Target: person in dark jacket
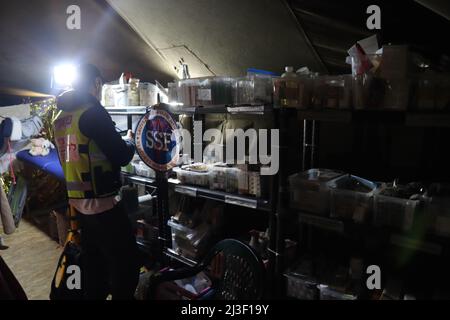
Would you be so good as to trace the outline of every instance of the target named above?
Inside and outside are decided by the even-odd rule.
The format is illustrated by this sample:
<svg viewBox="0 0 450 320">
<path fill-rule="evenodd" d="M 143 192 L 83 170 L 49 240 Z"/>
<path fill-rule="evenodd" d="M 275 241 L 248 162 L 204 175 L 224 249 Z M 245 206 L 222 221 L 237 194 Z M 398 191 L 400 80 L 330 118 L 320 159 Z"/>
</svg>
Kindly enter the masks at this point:
<svg viewBox="0 0 450 320">
<path fill-rule="evenodd" d="M 78 68 L 78 77 L 73 90 L 63 93 L 58 99 L 58 108 L 61 112 L 54 124 L 55 141 L 66 180 L 69 203 L 79 212 L 81 229 L 81 245 L 83 254 L 82 283 L 86 300 L 105 300 L 110 293 L 113 299 L 124 300 L 133 299 L 139 276 L 138 249 L 130 222 L 120 202 L 119 193 L 121 187 L 120 168 L 127 165 L 132 159 L 135 153 L 135 149 L 130 131 L 126 140 L 118 133 L 110 116 L 98 100 L 102 87 L 102 78 L 98 69 L 91 65 L 83 65 Z"/>
</svg>

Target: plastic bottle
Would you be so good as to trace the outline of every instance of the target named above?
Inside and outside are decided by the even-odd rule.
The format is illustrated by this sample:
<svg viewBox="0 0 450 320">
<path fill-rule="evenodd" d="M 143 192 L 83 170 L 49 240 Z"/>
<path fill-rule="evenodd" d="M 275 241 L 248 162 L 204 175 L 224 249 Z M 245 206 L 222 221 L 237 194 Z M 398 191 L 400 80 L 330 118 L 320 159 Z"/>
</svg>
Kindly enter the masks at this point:
<svg viewBox="0 0 450 320">
<path fill-rule="evenodd" d="M 280 90 L 279 94 L 280 98 L 280 103 L 281 107 L 287 107 L 294 108 L 299 105 L 299 79 L 297 75 L 294 71 L 294 67 L 289 66 L 285 68 L 285 73 L 283 73 L 280 82 Z"/>
<path fill-rule="evenodd" d="M 297 78 L 297 74 L 294 71 L 294 67 L 290 66 L 289 66 L 285 68 L 285 73 L 282 74 L 282 78 Z"/>
</svg>

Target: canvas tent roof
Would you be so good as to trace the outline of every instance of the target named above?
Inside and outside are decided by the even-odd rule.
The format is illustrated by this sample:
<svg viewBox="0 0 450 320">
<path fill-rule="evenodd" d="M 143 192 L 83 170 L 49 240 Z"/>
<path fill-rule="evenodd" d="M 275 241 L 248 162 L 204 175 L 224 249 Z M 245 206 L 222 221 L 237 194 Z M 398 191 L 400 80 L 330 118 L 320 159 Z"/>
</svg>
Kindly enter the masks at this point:
<svg viewBox="0 0 450 320">
<path fill-rule="evenodd" d="M 87 60 L 98 65 L 110 80 L 117 78 L 124 71 L 131 71 L 144 80 L 158 80 L 166 82 L 175 77 L 174 67 L 182 57 L 190 65 L 192 76 L 218 75 L 242 75 L 248 67 L 258 68 L 281 72 L 285 65 L 307 66 L 316 71 L 336 73 L 349 71 L 345 61 L 346 51 L 354 42 L 374 33 L 366 29 L 366 7 L 371 4 L 378 4 L 382 10 L 382 30 L 378 32 L 383 43 L 412 43 L 433 55 L 444 52 L 450 55 L 448 41 L 437 36 L 446 34 L 449 29 L 449 1 L 437 0 L 372 1 L 364 0 L 317 0 L 313 1 L 301 0 L 132 0 L 16 0 L 1 5 L 0 34 L 0 87 L 13 87 L 45 92 L 49 85 L 51 67 L 62 60 Z M 82 11 L 82 30 L 70 31 L 66 29 L 67 7 L 73 4 L 79 5 Z"/>
</svg>

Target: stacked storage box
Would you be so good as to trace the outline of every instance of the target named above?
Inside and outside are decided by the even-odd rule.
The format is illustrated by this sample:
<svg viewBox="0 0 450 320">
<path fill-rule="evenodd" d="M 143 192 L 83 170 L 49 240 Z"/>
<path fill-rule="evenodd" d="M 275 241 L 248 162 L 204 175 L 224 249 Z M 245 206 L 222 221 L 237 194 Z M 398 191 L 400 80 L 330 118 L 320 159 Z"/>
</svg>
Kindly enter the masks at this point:
<svg viewBox="0 0 450 320">
<path fill-rule="evenodd" d="M 351 175 L 345 175 L 330 182 L 329 186 L 331 189 L 331 217 L 341 218 L 345 219 L 352 220 L 358 223 L 363 223 L 368 221 L 372 213 L 373 203 L 373 196 L 378 189 L 378 185 L 370 181 Z"/>
<path fill-rule="evenodd" d="M 343 175 L 344 173 L 325 169 L 311 169 L 311 170 L 293 175 L 289 177 L 291 206 L 296 209 L 325 216 L 328 216 L 330 211 L 330 191 L 329 182 Z"/>
</svg>

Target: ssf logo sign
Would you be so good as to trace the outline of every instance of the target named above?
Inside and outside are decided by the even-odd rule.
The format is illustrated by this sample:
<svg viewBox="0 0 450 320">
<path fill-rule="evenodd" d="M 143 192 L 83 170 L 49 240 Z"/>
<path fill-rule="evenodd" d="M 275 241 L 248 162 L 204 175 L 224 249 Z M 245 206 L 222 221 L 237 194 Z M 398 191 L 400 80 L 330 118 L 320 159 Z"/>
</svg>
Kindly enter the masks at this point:
<svg viewBox="0 0 450 320">
<path fill-rule="evenodd" d="M 139 121 L 136 131 L 136 147 L 141 158 L 148 166 L 157 171 L 163 172 L 171 169 L 176 166 L 179 158 L 180 146 L 180 134 L 177 125 L 168 112 L 161 110 L 152 110 Z"/>
</svg>

